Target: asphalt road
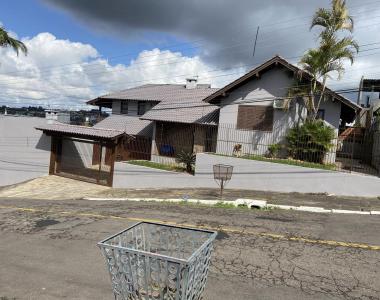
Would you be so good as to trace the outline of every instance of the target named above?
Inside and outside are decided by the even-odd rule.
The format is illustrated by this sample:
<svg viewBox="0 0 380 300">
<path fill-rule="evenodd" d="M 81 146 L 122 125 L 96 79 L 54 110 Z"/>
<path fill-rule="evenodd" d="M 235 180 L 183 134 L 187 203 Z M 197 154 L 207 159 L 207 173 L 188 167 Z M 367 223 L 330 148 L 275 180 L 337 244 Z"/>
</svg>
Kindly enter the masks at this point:
<svg viewBox="0 0 380 300">
<path fill-rule="evenodd" d="M 103 238 L 124 228 L 140 219 L 152 219 L 213 228 L 223 228 L 216 241 L 204 299 L 292 299 L 380 299 L 380 251 L 366 249 L 367 245 L 380 246 L 380 216 L 317 214 L 293 211 L 259 211 L 191 206 L 162 203 L 116 202 L 73 200 L 69 201 L 25 200 L 0 200 L 0 296 L 19 299 L 113 299 L 109 279 L 104 262 L 96 243 Z M 336 242 L 348 242 L 343 245 Z"/>
</svg>

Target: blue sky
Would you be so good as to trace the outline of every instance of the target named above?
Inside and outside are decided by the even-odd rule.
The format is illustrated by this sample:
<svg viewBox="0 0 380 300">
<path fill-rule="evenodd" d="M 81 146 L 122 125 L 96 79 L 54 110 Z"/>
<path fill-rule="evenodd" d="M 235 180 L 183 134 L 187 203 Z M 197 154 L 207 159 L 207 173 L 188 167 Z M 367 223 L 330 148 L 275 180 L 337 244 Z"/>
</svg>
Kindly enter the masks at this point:
<svg viewBox="0 0 380 300">
<path fill-rule="evenodd" d="M 106 93 L 148 83 L 184 83 L 187 77 L 197 77 L 201 83 L 208 83 L 215 87 L 220 87 L 242 75 L 250 69 L 277 54 L 296 64 L 304 52 L 314 46 L 318 30 L 309 30 L 311 16 L 319 6 L 328 7 L 330 0 L 265 0 L 206 0 L 106 0 L 1 0 L 0 5 L 0 21 L 6 29 L 16 33 L 29 49 L 28 56 L 17 56 L 9 49 L 0 48 L 0 102 L 12 105 L 55 105 L 73 109 L 84 106 L 85 101 Z M 360 55 L 353 66 L 347 65 L 343 80 L 331 80 L 328 85 L 334 90 L 357 86 L 361 75 L 378 78 L 380 74 L 378 70 L 380 35 L 380 0 L 347 0 L 356 25 L 354 37 L 362 47 Z M 260 28 L 255 57 L 252 58 L 253 42 L 258 24 Z"/>
<path fill-rule="evenodd" d="M 59 39 L 67 39 L 74 42 L 78 41 L 82 43 L 90 44 L 96 48 L 103 57 L 111 57 L 111 64 L 122 63 L 128 63 L 130 59 L 136 58 L 137 54 L 144 50 L 148 50 L 158 46 L 163 49 L 179 49 L 175 45 L 180 44 L 186 41 L 178 39 L 169 34 L 147 33 L 148 38 L 143 41 L 137 40 L 125 40 L 116 35 L 111 32 L 107 35 L 96 30 L 91 30 L 90 26 L 83 25 L 78 20 L 67 13 L 41 1 L 35 0 L 2 0 L 0 3 L 0 21 L 6 29 L 16 32 L 19 37 L 31 37 L 43 32 L 48 32 L 53 34 Z M 195 52 L 190 49 L 192 44 L 187 44 L 183 47 L 178 47 L 182 50 L 181 52 L 187 55 L 193 55 Z M 154 40 L 159 40 L 159 44 L 152 44 L 147 39 L 152 36 Z"/>
</svg>

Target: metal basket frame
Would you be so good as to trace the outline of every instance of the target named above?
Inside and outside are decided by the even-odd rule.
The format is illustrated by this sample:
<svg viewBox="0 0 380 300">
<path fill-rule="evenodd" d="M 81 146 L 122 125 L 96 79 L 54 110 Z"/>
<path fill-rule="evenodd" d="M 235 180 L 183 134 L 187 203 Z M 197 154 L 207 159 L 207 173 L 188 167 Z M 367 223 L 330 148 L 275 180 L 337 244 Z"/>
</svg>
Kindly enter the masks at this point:
<svg viewBox="0 0 380 300">
<path fill-rule="evenodd" d="M 217 232 L 194 228 L 150 222 L 139 222 L 115 234 L 104 239 L 98 243 L 106 260 L 111 279 L 115 299 L 120 300 L 151 299 L 164 300 L 193 300 L 200 299 L 202 293 L 205 287 L 212 249 L 212 242 L 216 238 Z M 122 246 L 114 245 L 107 243 L 113 239 L 122 237 L 126 232 L 136 230 L 145 224 L 161 226 L 176 233 L 182 230 L 188 230 L 192 232 L 197 232 L 209 234 L 209 237 L 187 258 L 180 258 Z M 185 241 L 176 241 L 180 243 Z"/>
</svg>

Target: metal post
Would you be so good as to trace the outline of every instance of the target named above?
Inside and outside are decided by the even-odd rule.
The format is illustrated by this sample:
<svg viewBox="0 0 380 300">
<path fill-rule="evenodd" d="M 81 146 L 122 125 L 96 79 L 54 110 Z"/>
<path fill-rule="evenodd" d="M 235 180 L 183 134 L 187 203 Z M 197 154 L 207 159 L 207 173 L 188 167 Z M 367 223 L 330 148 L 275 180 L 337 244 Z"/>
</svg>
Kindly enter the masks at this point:
<svg viewBox="0 0 380 300">
<path fill-rule="evenodd" d="M 356 138 L 355 139 L 356 135 L 356 131 L 354 127 L 353 134 L 352 148 L 351 155 L 351 159 L 350 172 L 352 172 L 353 168 L 354 153 Z"/>
<path fill-rule="evenodd" d="M 220 197 L 222 200 L 223 196 L 224 182 L 223 178 L 221 181 L 220 188 Z"/>
</svg>

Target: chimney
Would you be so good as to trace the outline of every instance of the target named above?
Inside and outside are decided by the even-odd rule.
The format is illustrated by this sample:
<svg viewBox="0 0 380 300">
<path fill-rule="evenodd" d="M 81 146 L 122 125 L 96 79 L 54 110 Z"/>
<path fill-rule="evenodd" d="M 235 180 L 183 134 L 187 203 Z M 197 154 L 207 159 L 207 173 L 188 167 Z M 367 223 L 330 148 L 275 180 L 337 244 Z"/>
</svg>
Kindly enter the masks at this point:
<svg viewBox="0 0 380 300">
<path fill-rule="evenodd" d="M 195 78 L 187 78 L 186 81 L 186 89 L 195 89 L 197 86 L 197 79 Z"/>
</svg>

